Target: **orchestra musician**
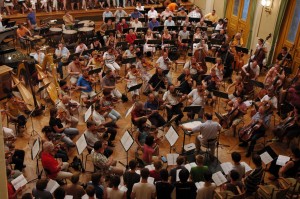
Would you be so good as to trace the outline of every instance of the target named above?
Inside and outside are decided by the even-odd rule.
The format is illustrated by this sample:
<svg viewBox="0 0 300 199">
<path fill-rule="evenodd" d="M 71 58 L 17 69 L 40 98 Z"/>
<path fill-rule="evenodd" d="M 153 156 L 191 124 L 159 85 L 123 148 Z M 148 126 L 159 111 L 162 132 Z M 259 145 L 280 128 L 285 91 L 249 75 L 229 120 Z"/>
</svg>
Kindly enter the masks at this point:
<svg viewBox="0 0 300 199">
<path fill-rule="evenodd" d="M 36 46 L 35 49 L 36 52 L 29 55 L 33 56 L 33 57 L 35 60 L 37 64 L 42 65 L 45 57 L 45 55 L 40 49 L 40 47 Z"/>
<path fill-rule="evenodd" d="M 269 69 L 269 70 L 264 79 L 264 85 L 267 87 L 273 86 L 275 90 L 276 92 L 278 88 L 281 87 L 285 78 L 285 73 L 283 69 L 281 69 L 280 65 L 275 63 L 273 67 Z"/>
<path fill-rule="evenodd" d="M 260 72 L 260 68 L 256 60 L 252 60 L 254 61 L 250 62 L 250 71 L 247 71 L 248 67 L 248 64 L 247 64 L 242 67 L 242 71 L 244 72 L 246 76 L 251 77 L 249 78 L 253 80 L 257 80 L 257 79 L 259 76 Z"/>
<path fill-rule="evenodd" d="M 109 30 L 115 30 L 115 25 L 112 21 L 112 19 L 108 19 L 108 20 L 105 24 L 105 20 L 101 25 L 100 28 L 100 32 L 103 36 L 104 34 L 103 38 L 105 43 L 106 43 L 107 37 L 105 34 L 106 31 Z"/>
<path fill-rule="evenodd" d="M 289 66 L 289 65 L 292 61 L 292 57 L 290 53 L 288 53 L 288 51 L 287 47 L 282 47 L 281 52 L 277 55 L 276 62 L 277 63 L 278 63 L 282 66 Z M 284 61 L 284 63 L 281 63 L 281 61 Z"/>
<path fill-rule="evenodd" d="M 117 39 L 113 33 L 109 33 L 109 37 L 105 40 L 105 44 L 106 46 L 111 48 L 115 48 L 117 43 Z"/>
<path fill-rule="evenodd" d="M 96 126 L 100 126 L 107 127 L 111 128 L 115 130 L 115 129 L 119 127 L 117 126 L 116 121 L 114 121 L 110 116 L 109 118 L 109 114 L 110 112 L 112 107 L 108 106 L 103 106 L 99 103 L 96 103 L 95 106 L 95 108 L 92 114 L 92 119 L 96 124 Z"/>
<path fill-rule="evenodd" d="M 116 28 L 117 32 L 117 37 L 120 38 L 123 36 L 124 36 L 124 31 L 123 33 L 124 28 L 127 29 L 129 28 L 129 26 L 126 22 L 126 19 L 122 18 L 124 19 L 120 19 L 122 20 L 117 24 Z"/>
<path fill-rule="evenodd" d="M 163 96 L 164 105 L 166 106 L 167 114 L 167 121 L 169 121 L 172 119 L 173 115 L 177 115 L 177 117 L 175 120 L 176 125 L 179 125 L 179 123 L 183 117 L 184 116 L 181 109 L 182 105 L 182 101 L 186 99 L 186 95 L 182 95 L 177 92 L 174 85 L 170 84 L 168 88 L 168 91 L 165 92 Z"/>
<path fill-rule="evenodd" d="M 88 63 L 87 66 L 88 67 L 92 69 L 102 68 L 103 70 L 103 67 L 102 67 L 104 63 L 103 58 L 103 54 L 102 56 L 101 52 L 95 51 L 93 51 Z"/>
<path fill-rule="evenodd" d="M 65 13 L 64 17 L 63 15 L 63 19 L 65 26 L 65 28 L 69 30 L 72 29 L 75 23 L 74 18 L 69 12 L 69 11 L 66 10 Z"/>
<path fill-rule="evenodd" d="M 83 66 L 79 59 L 79 57 L 75 56 L 73 57 L 73 61 L 69 63 L 68 67 L 67 65 L 68 71 L 69 76 L 70 74 L 70 82 L 72 87 L 74 87 L 76 84 L 79 78 L 82 73 L 82 70 L 84 70 Z"/>
<path fill-rule="evenodd" d="M 109 47 L 107 51 L 103 54 L 103 60 L 105 61 L 105 65 L 112 71 L 116 72 L 117 75 L 119 75 L 120 67 L 116 62 L 116 54 L 117 54 L 115 50 L 111 47 Z"/>
<path fill-rule="evenodd" d="M 161 102 L 157 99 L 153 93 L 150 93 L 148 96 L 147 100 L 144 104 L 144 109 L 151 111 L 152 114 L 148 117 L 148 118 L 152 125 L 154 125 L 156 127 L 160 127 L 165 125 L 166 123 L 165 119 L 159 114 L 158 109 L 160 108 Z"/>
<path fill-rule="evenodd" d="M 144 127 L 146 123 L 151 114 L 152 114 L 158 111 L 153 110 L 155 111 L 144 109 L 143 106 L 144 106 L 142 102 L 136 102 L 134 105 L 134 107 L 131 113 L 131 120 L 134 125 L 138 127 L 136 128 L 143 128 L 143 125 Z"/>
<path fill-rule="evenodd" d="M 130 25 L 133 29 L 134 27 L 134 32 L 138 31 L 137 30 L 137 28 L 142 28 L 143 26 L 142 22 L 139 21 L 139 18 L 134 18 L 133 21 L 130 22 Z"/>
<path fill-rule="evenodd" d="M 238 145 L 242 147 L 247 147 L 248 145 L 248 141 L 250 141 L 250 144 L 247 151 L 246 157 L 250 157 L 250 156 L 252 153 L 257 140 L 265 135 L 265 133 L 269 126 L 271 117 L 272 115 L 266 112 L 266 108 L 264 106 L 260 106 L 258 110 L 259 111 L 253 116 L 252 117 L 251 123 L 246 127 L 251 127 L 251 133 L 252 131 L 251 137 L 247 140 L 246 141 L 241 139 L 242 138 L 244 137 L 244 133 L 243 135 L 240 131 L 240 141 L 242 142 Z"/>
<path fill-rule="evenodd" d="M 81 90 L 81 98 L 86 105 L 88 106 L 91 104 L 92 104 L 98 100 L 98 97 L 97 97 L 95 92 L 92 87 L 93 84 L 95 84 L 95 80 L 89 76 L 88 71 L 89 70 L 83 70 L 82 76 L 81 74 L 79 77 L 76 86 L 76 88 Z M 91 99 L 88 99 L 89 98 Z"/>
<path fill-rule="evenodd" d="M 75 128 L 77 127 L 79 120 L 76 116 L 75 118 L 75 114 L 79 114 L 78 109 L 80 105 L 78 102 L 74 101 L 71 100 L 70 96 L 66 95 L 64 95 L 61 100 L 57 105 L 57 109 L 61 109 L 65 111 L 66 115 L 66 123 L 69 123 L 70 125 L 70 127 Z"/>
<path fill-rule="evenodd" d="M 57 71 L 60 75 L 60 79 L 63 79 L 63 64 L 67 62 L 70 55 L 70 54 L 69 50 L 65 47 L 63 43 L 59 43 L 58 46 L 59 47 L 55 49 L 55 54 L 56 58 L 60 58 L 62 59 L 58 62 Z"/>
<path fill-rule="evenodd" d="M 187 27 L 185 26 L 183 26 L 183 30 L 179 31 L 178 36 L 178 45 L 182 47 L 187 47 L 189 45 L 189 41 L 188 43 L 182 43 L 182 40 L 185 39 L 189 39 L 190 35 L 190 33 L 191 32 L 187 31 Z"/>
<path fill-rule="evenodd" d="M 188 105 L 191 106 L 201 106 L 201 108 L 199 112 L 192 111 L 187 113 L 188 118 L 190 119 L 194 119 L 196 113 L 197 115 L 198 113 L 198 118 L 203 118 L 205 103 L 207 96 L 207 92 L 206 94 L 205 88 L 204 90 L 201 82 L 198 82 L 197 85 L 198 86 L 194 89 L 187 95 L 188 99 Z"/>
<path fill-rule="evenodd" d="M 32 36 L 31 32 L 25 27 L 21 24 L 19 24 L 16 32 L 17 33 L 17 37 L 19 41 L 22 48 L 25 49 L 26 49 L 26 45 L 25 41 L 27 36 L 30 35 L 28 36 Z"/>
<path fill-rule="evenodd" d="M 60 99 L 61 101 L 64 95 L 68 95 L 70 94 L 71 96 L 71 89 L 70 87 L 65 80 L 60 80 L 59 82 L 59 86 L 60 88 L 58 94 L 59 101 Z"/>
<path fill-rule="evenodd" d="M 216 73 L 216 75 L 221 82 L 223 79 L 224 71 L 224 67 L 222 63 L 222 59 L 220 58 L 216 58 L 216 64 L 211 68 L 215 69 Z"/>
<path fill-rule="evenodd" d="M 154 92 L 154 95 L 157 97 L 159 92 L 165 92 L 167 88 L 168 81 L 164 74 L 162 69 L 160 68 L 156 68 L 156 73 L 152 75 L 152 76 L 148 82 L 149 90 L 150 92 Z"/>
<path fill-rule="evenodd" d="M 241 47 L 244 45 L 243 39 L 241 33 L 236 33 L 233 40 L 231 44 L 231 47 L 236 47 L 234 46 Z"/>
<path fill-rule="evenodd" d="M 136 57 L 136 51 L 140 50 L 138 49 L 135 50 L 135 49 L 133 44 L 130 44 L 128 49 L 126 50 L 125 51 L 122 56 L 123 59 L 126 59 Z M 129 68 L 131 64 L 132 63 L 127 63 L 126 65 L 126 69 L 130 69 Z"/>
<path fill-rule="evenodd" d="M 129 31 L 127 35 L 126 36 L 125 41 L 128 41 L 126 42 L 132 45 L 137 38 L 136 34 L 133 29 L 129 29 Z"/>
<path fill-rule="evenodd" d="M 148 40 L 152 40 L 154 39 L 152 31 L 148 29 L 145 36 L 145 41 L 144 48 L 143 52 L 145 53 L 150 52 L 152 53 L 150 54 L 155 53 L 156 49 L 155 47 L 150 45 L 151 44 L 147 44 Z"/>
<path fill-rule="evenodd" d="M 232 76 L 233 68 L 234 56 L 230 53 L 227 45 L 222 45 L 220 49 L 217 52 L 216 57 L 220 57 L 224 66 L 224 74 L 223 78 L 227 78 L 227 77 L 231 78 Z"/>
<path fill-rule="evenodd" d="M 229 93 L 229 90 L 233 87 L 234 87 L 234 91 L 233 93 L 228 95 L 228 100 L 225 101 L 226 105 L 232 107 L 234 102 L 236 101 L 237 97 L 245 98 L 244 97 L 245 93 L 246 95 L 244 88 L 243 80 L 241 76 L 236 76 L 235 81 L 227 87 L 227 88 L 226 92 Z"/>
<path fill-rule="evenodd" d="M 100 101 L 103 109 L 107 110 L 108 114 L 108 117 L 112 119 L 114 123 L 121 118 L 121 114 L 116 110 L 113 108 L 115 108 L 115 104 L 119 102 L 118 98 L 112 96 L 111 91 L 112 90 L 104 88 L 103 91 L 103 96 Z"/>
<path fill-rule="evenodd" d="M 210 75 L 206 76 L 202 81 L 203 88 L 206 89 L 206 90 L 208 94 L 212 99 L 211 103 L 210 104 L 211 106 L 215 103 L 217 99 L 216 96 L 213 95 L 213 90 L 218 90 L 218 89 L 220 82 L 220 81 L 216 75 L 216 71 L 215 69 L 211 69 Z"/>
<path fill-rule="evenodd" d="M 163 32 L 162 37 L 161 35 L 162 43 L 162 50 L 166 50 L 168 53 L 168 47 L 171 45 L 169 44 L 165 44 L 164 41 L 170 41 L 172 39 L 172 35 L 169 33 L 168 29 L 164 29 Z"/>
<path fill-rule="evenodd" d="M 181 92 L 179 93 L 187 94 L 191 92 L 193 85 L 193 80 L 190 73 L 190 70 L 186 68 L 187 69 L 183 69 L 182 75 L 181 73 L 177 79 L 177 85 L 176 85 L 178 89 Z"/>
<path fill-rule="evenodd" d="M 171 66 L 172 62 L 169 58 L 167 52 L 163 52 L 162 56 L 159 57 L 156 62 L 156 67 L 157 67 L 163 70 L 164 73 L 168 75 L 165 76 L 168 78 L 168 82 L 171 83 L 172 81 L 172 77 L 170 71 Z"/>
<path fill-rule="evenodd" d="M 94 49 L 96 51 L 100 51 L 102 47 L 102 45 L 99 40 L 98 38 L 94 38 L 92 43 L 90 45 L 90 49 Z"/>
<path fill-rule="evenodd" d="M 85 45 L 83 41 L 79 41 L 79 45 L 75 48 L 75 53 L 80 53 L 80 55 L 83 51 L 88 50 L 87 46 Z"/>
<path fill-rule="evenodd" d="M 130 69 L 127 74 L 125 78 L 125 79 L 127 82 L 127 89 L 129 89 L 129 88 L 137 85 L 138 83 L 138 79 L 141 79 L 141 75 L 139 71 L 137 69 L 135 65 L 131 65 L 130 68 Z M 139 89 L 134 89 L 136 90 L 131 91 L 132 99 L 133 102 L 137 100 L 136 99 L 139 95 Z"/>
<path fill-rule="evenodd" d="M 117 89 L 116 85 L 117 81 L 117 79 L 115 75 L 114 71 L 110 70 L 107 70 L 105 76 L 102 78 L 101 82 L 103 89 L 109 90 L 110 91 L 113 98 L 118 98 L 119 100 L 122 96 L 121 92 Z"/>
<path fill-rule="evenodd" d="M 216 10 L 212 10 L 212 12 L 205 15 L 204 18 L 205 19 L 210 21 L 214 24 L 212 25 L 216 25 L 218 21 L 219 18 L 216 13 Z"/>
<path fill-rule="evenodd" d="M 149 79 L 150 81 L 151 75 L 148 71 L 153 68 L 152 63 L 148 62 L 145 58 L 146 57 L 141 57 L 137 56 L 136 61 L 136 65 L 137 71 L 138 69 L 141 75 L 141 77 L 144 83 L 148 83 Z"/>
<path fill-rule="evenodd" d="M 266 57 L 266 55 L 268 51 L 267 47 L 264 43 L 264 40 L 260 38 L 258 40 L 258 44 L 257 42 L 256 47 L 253 57 L 250 57 L 253 59 L 257 61 L 258 65 L 262 68 L 264 65 L 264 61 Z"/>
</svg>

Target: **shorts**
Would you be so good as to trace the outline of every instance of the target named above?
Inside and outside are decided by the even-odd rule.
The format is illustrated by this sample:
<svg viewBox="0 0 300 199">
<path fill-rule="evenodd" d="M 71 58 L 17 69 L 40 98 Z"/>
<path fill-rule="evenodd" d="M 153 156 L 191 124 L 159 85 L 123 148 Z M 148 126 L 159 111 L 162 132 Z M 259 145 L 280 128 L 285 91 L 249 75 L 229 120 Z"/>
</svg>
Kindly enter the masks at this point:
<svg viewBox="0 0 300 199">
<path fill-rule="evenodd" d="M 90 97 L 90 98 L 95 96 L 97 94 L 93 91 L 89 91 L 91 92 L 81 92 L 81 98 L 86 98 Z"/>
</svg>

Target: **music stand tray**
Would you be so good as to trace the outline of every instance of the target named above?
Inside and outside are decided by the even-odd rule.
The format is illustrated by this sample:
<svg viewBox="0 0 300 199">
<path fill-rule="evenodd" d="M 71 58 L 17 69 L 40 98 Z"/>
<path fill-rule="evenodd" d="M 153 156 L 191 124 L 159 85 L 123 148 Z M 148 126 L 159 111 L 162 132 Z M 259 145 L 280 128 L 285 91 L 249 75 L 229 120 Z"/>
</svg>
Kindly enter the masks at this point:
<svg viewBox="0 0 300 199">
<path fill-rule="evenodd" d="M 200 112 L 200 111 L 202 108 L 202 106 L 186 106 L 185 108 L 184 106 L 183 112 L 192 112 L 196 113 Z"/>
<path fill-rule="evenodd" d="M 98 68 L 91 70 L 87 73 L 90 75 L 94 74 L 99 73 L 101 72 L 102 68 Z"/>
<path fill-rule="evenodd" d="M 140 89 L 143 84 L 144 83 L 140 83 L 140 84 L 135 85 L 129 88 L 128 91 L 129 92 L 139 89 Z"/>
<path fill-rule="evenodd" d="M 156 31 L 161 32 L 164 28 L 164 26 L 157 26 L 153 28 L 153 31 Z"/>
<path fill-rule="evenodd" d="M 250 51 L 246 48 L 235 46 L 237 52 L 243 52 L 241 53 L 248 54 L 249 52 Z"/>
<path fill-rule="evenodd" d="M 195 18 L 189 17 L 189 22 L 200 22 L 200 18 Z"/>
<path fill-rule="evenodd" d="M 132 29 L 134 31 L 135 28 L 123 28 L 123 34 L 128 33 L 129 33 L 129 30 Z"/>
<path fill-rule="evenodd" d="M 76 55 L 79 59 L 81 53 L 73 53 L 75 54 L 71 54 L 68 59 L 69 62 L 73 61 L 73 59 Z"/>
<path fill-rule="evenodd" d="M 175 40 L 164 40 L 164 44 L 176 45 L 174 44 L 176 43 Z"/>
<path fill-rule="evenodd" d="M 143 44 L 141 45 L 145 44 L 145 40 L 141 39 L 137 39 L 134 41 L 134 44 L 139 45 Z"/>
<path fill-rule="evenodd" d="M 167 26 L 167 29 L 170 31 L 177 31 L 178 30 L 178 26 Z"/>
<path fill-rule="evenodd" d="M 283 69 L 285 73 L 285 74 L 289 75 L 292 74 L 292 68 L 288 67 L 284 67 Z"/>
<path fill-rule="evenodd" d="M 49 86 L 51 82 L 49 82 L 49 83 L 39 88 L 37 92 L 35 93 L 38 94 L 44 90 Z"/>
<path fill-rule="evenodd" d="M 215 64 L 216 62 L 216 58 L 214 57 L 210 57 L 206 56 L 205 58 L 205 62 L 209 62 Z"/>
<path fill-rule="evenodd" d="M 208 20 L 204 20 L 204 24 L 205 22 L 208 27 L 212 27 L 213 25 L 212 21 Z"/>
<path fill-rule="evenodd" d="M 105 31 L 105 35 L 110 35 L 108 34 L 113 33 L 115 35 L 116 30 L 112 29 L 114 30 L 107 30 Z"/>
<path fill-rule="evenodd" d="M 127 23 L 128 22 L 129 22 L 131 18 L 132 17 L 121 17 L 120 20 L 125 19 Z"/>
<path fill-rule="evenodd" d="M 252 80 L 250 80 L 250 83 L 255 86 L 260 88 L 264 88 L 264 83 L 258 81 Z"/>
<path fill-rule="evenodd" d="M 112 21 L 113 22 L 115 22 L 115 19 L 117 18 L 113 17 L 105 17 L 105 23 L 107 23 L 110 18 Z"/>
<path fill-rule="evenodd" d="M 163 75 L 167 75 L 169 72 L 169 70 L 164 70 L 162 71 Z"/>
<path fill-rule="evenodd" d="M 213 90 L 213 92 L 214 96 L 219 97 L 224 99 L 228 99 L 228 93 L 223 92 L 215 90 Z"/>
<path fill-rule="evenodd" d="M 147 27 L 140 27 L 136 29 L 136 32 L 141 32 L 146 33 L 148 29 Z"/>
<path fill-rule="evenodd" d="M 182 39 L 182 41 L 180 42 L 185 43 L 191 43 L 192 41 L 192 39 Z"/>
<path fill-rule="evenodd" d="M 83 56 L 86 55 L 91 55 L 94 50 L 95 52 L 95 49 L 90 49 L 88 50 L 84 50 L 81 55 Z"/>
<path fill-rule="evenodd" d="M 132 63 L 136 62 L 136 57 L 131 57 L 133 58 L 126 58 L 122 59 L 122 64 Z"/>
<path fill-rule="evenodd" d="M 208 28 L 206 27 L 200 27 L 200 30 L 206 32 Z"/>
<path fill-rule="evenodd" d="M 184 21 L 186 18 L 186 16 L 177 16 L 177 21 L 182 20 L 180 21 Z"/>
<path fill-rule="evenodd" d="M 147 44 L 160 45 L 162 43 L 161 40 L 149 40 L 148 39 Z"/>
</svg>

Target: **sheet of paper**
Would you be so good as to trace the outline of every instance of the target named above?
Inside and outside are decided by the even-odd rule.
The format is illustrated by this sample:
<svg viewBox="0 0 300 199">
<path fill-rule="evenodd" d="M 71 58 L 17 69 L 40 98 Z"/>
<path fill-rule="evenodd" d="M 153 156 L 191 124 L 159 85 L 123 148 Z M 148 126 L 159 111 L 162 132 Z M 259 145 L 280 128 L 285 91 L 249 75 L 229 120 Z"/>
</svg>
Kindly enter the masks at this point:
<svg viewBox="0 0 300 199">
<path fill-rule="evenodd" d="M 76 144 L 77 150 L 79 155 L 84 151 L 87 146 L 87 144 L 84 134 L 82 134 L 76 142 Z"/>
<path fill-rule="evenodd" d="M 167 159 L 168 165 L 176 165 L 177 163 L 176 164 L 177 156 L 178 158 L 179 154 L 172 153 L 174 154 L 167 154 Z"/>
<path fill-rule="evenodd" d="M 290 160 L 290 157 L 282 155 L 279 155 L 276 162 L 276 165 L 284 166 L 286 163 L 287 162 Z"/>
<path fill-rule="evenodd" d="M 147 182 L 153 184 L 154 184 L 154 178 L 152 177 L 148 177 Z"/>
<path fill-rule="evenodd" d="M 220 165 L 225 174 L 226 175 L 230 174 L 229 173 L 233 168 L 233 167 L 232 163 L 228 162 L 227 162 L 220 164 Z"/>
<path fill-rule="evenodd" d="M 195 162 L 191 162 L 193 163 L 190 163 L 191 167 L 192 168 L 197 166 Z"/>
<path fill-rule="evenodd" d="M 34 160 L 37 156 L 40 150 L 40 141 L 38 137 L 34 142 L 34 143 L 31 150 L 32 156 L 32 160 Z"/>
<path fill-rule="evenodd" d="M 252 170 L 254 170 L 245 162 L 241 162 L 241 164 L 245 166 L 245 173 L 247 173 Z"/>
<path fill-rule="evenodd" d="M 134 104 L 126 111 L 125 118 L 129 117 L 127 116 L 130 115 L 132 111 L 135 106 L 135 104 Z"/>
<path fill-rule="evenodd" d="M 221 171 L 219 171 L 215 173 L 212 175 L 212 178 L 216 185 L 219 186 L 227 182 L 227 180 L 224 175 L 223 175 Z"/>
<path fill-rule="evenodd" d="M 15 190 L 17 190 L 21 187 L 22 187 L 27 184 L 27 181 L 23 174 L 21 174 L 21 175 L 11 181 L 12 185 L 14 186 Z"/>
<path fill-rule="evenodd" d="M 90 106 L 88 110 L 85 112 L 84 117 L 86 123 L 87 121 L 90 117 L 92 113 L 92 106 Z"/>
<path fill-rule="evenodd" d="M 136 173 L 140 175 L 141 173 L 141 171 L 139 170 L 135 170 L 135 174 Z"/>
<path fill-rule="evenodd" d="M 60 185 L 55 181 L 51 179 L 48 181 L 48 183 L 46 189 L 48 191 L 52 194 Z"/>
<path fill-rule="evenodd" d="M 176 172 L 176 182 L 179 182 L 180 181 L 179 177 L 179 173 L 181 170 L 182 169 L 177 169 Z"/>
<path fill-rule="evenodd" d="M 71 195 L 67 195 L 66 194 L 65 199 L 73 199 L 73 196 Z"/>
<path fill-rule="evenodd" d="M 191 162 L 193 163 L 189 163 L 185 165 L 185 167 L 189 172 L 192 170 L 190 169 L 197 166 L 195 162 Z"/>
<path fill-rule="evenodd" d="M 174 126 L 170 126 L 169 130 L 168 131 L 165 136 L 168 141 L 171 147 L 172 146 L 176 143 L 177 139 L 178 141 L 179 136 L 173 127 Z"/>
<path fill-rule="evenodd" d="M 89 196 L 86 194 L 82 196 L 81 199 L 89 199 Z"/>
<path fill-rule="evenodd" d="M 127 192 L 128 188 L 127 187 L 123 185 L 119 185 L 119 189 L 124 192 Z"/>
<path fill-rule="evenodd" d="M 134 140 L 128 131 L 125 131 L 125 132 L 122 137 L 121 139 L 121 143 L 124 148 L 125 151 L 128 151 L 134 142 Z"/>
<path fill-rule="evenodd" d="M 198 190 L 199 189 L 201 188 L 204 187 L 204 182 L 202 181 L 200 182 L 196 182 L 195 184 Z"/>
<path fill-rule="evenodd" d="M 266 165 L 272 161 L 273 159 L 267 151 L 262 154 L 260 156 L 265 165 Z"/>
<path fill-rule="evenodd" d="M 154 170 L 155 170 L 154 165 L 152 164 L 150 165 L 148 165 L 144 167 L 149 169 L 149 171 Z"/>
<path fill-rule="evenodd" d="M 193 128 L 198 126 L 203 122 L 199 121 L 194 121 L 190 122 L 184 123 L 182 125 L 186 128 L 192 128 L 193 130 Z"/>
</svg>

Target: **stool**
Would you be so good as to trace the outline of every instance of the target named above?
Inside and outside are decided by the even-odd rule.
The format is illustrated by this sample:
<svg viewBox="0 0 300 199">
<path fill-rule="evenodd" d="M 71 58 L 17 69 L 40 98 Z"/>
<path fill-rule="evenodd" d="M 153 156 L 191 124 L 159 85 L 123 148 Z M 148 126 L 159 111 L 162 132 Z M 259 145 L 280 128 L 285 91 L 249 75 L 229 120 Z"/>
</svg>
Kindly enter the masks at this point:
<svg viewBox="0 0 300 199">
<path fill-rule="evenodd" d="M 185 61 L 183 60 L 176 60 L 175 63 L 175 71 L 177 71 L 178 65 L 182 65 L 184 68 Z"/>
<path fill-rule="evenodd" d="M 210 148 L 212 146 L 216 144 L 217 139 L 215 138 L 213 139 L 208 139 L 207 142 L 207 146 L 203 145 L 202 141 L 201 143 L 201 147 L 202 147 L 206 148 L 206 151 L 204 153 L 204 158 L 205 158 L 207 157 L 210 162 L 214 156 L 211 154 L 212 152 Z M 214 150 L 213 153 L 214 155 Z"/>
</svg>

